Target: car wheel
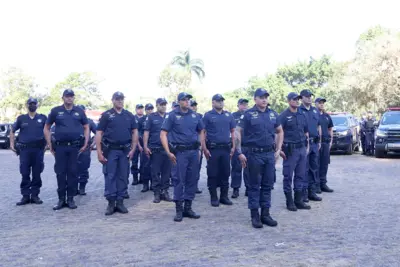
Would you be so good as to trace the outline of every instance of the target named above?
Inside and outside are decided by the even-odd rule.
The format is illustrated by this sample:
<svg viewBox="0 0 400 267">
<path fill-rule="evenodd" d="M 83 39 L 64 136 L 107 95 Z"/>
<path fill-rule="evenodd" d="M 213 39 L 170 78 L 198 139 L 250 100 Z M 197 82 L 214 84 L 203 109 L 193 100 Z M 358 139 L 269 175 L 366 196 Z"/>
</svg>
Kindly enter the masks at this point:
<svg viewBox="0 0 400 267">
<path fill-rule="evenodd" d="M 381 150 L 375 149 L 375 157 L 378 158 L 382 158 L 386 157 L 386 152 L 383 150 Z"/>
<path fill-rule="evenodd" d="M 350 144 L 348 147 L 347 151 L 346 152 L 347 155 L 352 155 L 353 153 L 353 144 Z"/>
</svg>

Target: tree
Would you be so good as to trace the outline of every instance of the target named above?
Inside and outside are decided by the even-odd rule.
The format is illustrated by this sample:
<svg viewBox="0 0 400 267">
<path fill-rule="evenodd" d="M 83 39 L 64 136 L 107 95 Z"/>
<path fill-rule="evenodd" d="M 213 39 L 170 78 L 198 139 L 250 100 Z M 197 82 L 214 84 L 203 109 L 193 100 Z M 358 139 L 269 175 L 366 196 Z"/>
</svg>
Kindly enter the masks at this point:
<svg viewBox="0 0 400 267">
<path fill-rule="evenodd" d="M 177 66 L 181 68 L 184 72 L 188 73 L 190 77 L 190 82 L 191 80 L 191 76 L 192 72 L 196 74 L 200 81 L 205 78 L 204 63 L 202 60 L 198 59 L 193 59 L 192 60 L 189 49 L 185 51 L 180 51 L 177 56 L 174 57 L 171 63 L 172 66 Z"/>
<path fill-rule="evenodd" d="M 159 76 L 158 81 L 159 86 L 166 89 L 165 96 L 170 101 L 175 101 L 178 93 L 182 91 L 188 92 L 191 81 L 191 76 L 186 72 L 179 69 L 174 68 L 171 66 L 166 66 Z"/>
</svg>

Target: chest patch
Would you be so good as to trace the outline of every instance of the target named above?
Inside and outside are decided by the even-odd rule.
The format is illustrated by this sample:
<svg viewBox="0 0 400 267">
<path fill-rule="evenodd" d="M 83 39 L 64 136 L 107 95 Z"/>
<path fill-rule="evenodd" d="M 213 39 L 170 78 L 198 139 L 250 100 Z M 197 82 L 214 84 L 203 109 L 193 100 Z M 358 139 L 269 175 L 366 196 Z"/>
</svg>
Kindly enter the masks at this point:
<svg viewBox="0 0 400 267">
<path fill-rule="evenodd" d="M 316 114 L 317 112 L 314 108 L 313 112 Z"/>
<path fill-rule="evenodd" d="M 42 122 L 42 119 L 38 119 L 37 122 L 40 123 Z"/>
<path fill-rule="evenodd" d="M 181 115 L 176 115 L 177 120 L 179 120 L 181 117 Z"/>
<path fill-rule="evenodd" d="M 225 116 L 228 117 L 229 117 L 229 113 L 225 113 Z"/>
<path fill-rule="evenodd" d="M 196 118 L 196 115 L 194 114 L 192 114 L 192 118 Z"/>
<path fill-rule="evenodd" d="M 79 113 L 77 112 L 74 113 L 75 116 L 79 116 Z"/>
</svg>

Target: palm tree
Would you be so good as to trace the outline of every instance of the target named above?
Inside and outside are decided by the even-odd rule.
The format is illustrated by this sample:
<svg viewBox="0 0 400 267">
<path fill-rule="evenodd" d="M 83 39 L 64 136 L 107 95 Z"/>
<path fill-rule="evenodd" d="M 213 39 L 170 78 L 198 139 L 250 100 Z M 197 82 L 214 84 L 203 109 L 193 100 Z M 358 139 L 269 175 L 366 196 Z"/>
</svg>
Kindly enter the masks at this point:
<svg viewBox="0 0 400 267">
<path fill-rule="evenodd" d="M 196 74 L 200 81 L 205 77 L 204 64 L 202 60 L 198 59 L 191 59 L 190 53 L 189 49 L 185 51 L 181 51 L 178 55 L 174 57 L 171 63 L 171 65 L 179 66 L 181 68 L 185 71 L 191 76 L 192 72 Z"/>
</svg>

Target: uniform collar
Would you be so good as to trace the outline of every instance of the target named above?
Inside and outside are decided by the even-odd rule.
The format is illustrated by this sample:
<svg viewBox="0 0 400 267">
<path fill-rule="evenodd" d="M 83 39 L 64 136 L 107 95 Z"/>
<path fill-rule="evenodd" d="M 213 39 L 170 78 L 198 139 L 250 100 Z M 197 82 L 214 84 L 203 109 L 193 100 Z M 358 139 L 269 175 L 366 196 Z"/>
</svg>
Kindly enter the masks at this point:
<svg viewBox="0 0 400 267">
<path fill-rule="evenodd" d="M 302 105 L 301 103 L 300 108 L 306 111 L 312 111 L 313 110 L 313 106 L 311 104 L 309 109 L 307 109 L 307 108 L 303 103 Z"/>
<path fill-rule="evenodd" d="M 221 115 L 226 113 L 228 111 L 223 110 L 221 111 L 223 112 L 219 113 L 214 109 L 212 109 L 210 113 L 216 114 L 220 115 L 221 113 Z"/>
<path fill-rule="evenodd" d="M 193 113 L 195 112 L 190 109 L 188 109 L 188 112 L 184 113 L 186 112 L 182 112 L 180 107 L 178 107 L 173 111 L 176 113 L 178 113 L 182 115 L 187 115 L 188 113 L 188 115 Z"/>
<path fill-rule="evenodd" d="M 76 110 L 76 106 L 74 105 L 73 105 L 70 111 L 75 111 Z M 63 105 L 62 103 L 61 107 L 63 110 L 68 111 L 65 107 L 64 103 Z"/>
<path fill-rule="evenodd" d="M 255 104 L 251 109 L 252 111 L 256 111 L 260 113 L 265 113 L 263 112 L 268 113 L 270 110 L 268 106 L 267 106 L 264 112 L 259 109 Z"/>
<path fill-rule="evenodd" d="M 117 114 L 122 114 L 125 113 L 125 109 L 123 108 L 120 113 L 119 113 L 113 108 L 111 108 L 110 111 L 110 113 Z"/>
</svg>

